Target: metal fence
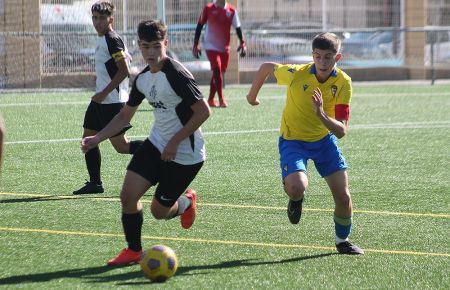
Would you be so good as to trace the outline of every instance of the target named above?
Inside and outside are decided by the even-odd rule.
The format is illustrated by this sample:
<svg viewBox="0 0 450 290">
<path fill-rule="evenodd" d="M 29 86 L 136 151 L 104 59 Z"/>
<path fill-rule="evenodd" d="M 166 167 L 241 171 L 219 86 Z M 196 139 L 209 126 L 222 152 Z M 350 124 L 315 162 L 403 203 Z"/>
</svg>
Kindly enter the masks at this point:
<svg viewBox="0 0 450 290">
<path fill-rule="evenodd" d="M 248 56 L 239 61 L 239 71 L 255 71 L 263 61 L 302 63 L 311 61 L 311 41 L 313 36 L 322 31 L 332 31 L 339 35 L 343 41 L 344 58 L 341 65 L 348 68 L 401 67 L 399 66 L 445 68 L 450 64 L 450 1 L 445 0 L 249 0 L 231 1 L 237 5 L 248 47 Z M 6 86 L 17 81 L 20 74 L 15 71 L 38 68 L 39 78 L 51 75 L 81 75 L 94 73 L 95 32 L 90 21 L 90 7 L 93 0 L 32 0 L 26 1 L 0 0 L 0 14 L 3 18 L 0 27 L 0 86 Z M 206 59 L 197 60 L 192 57 L 191 51 L 195 28 L 202 7 L 210 1 L 202 0 L 112 0 L 117 9 L 115 17 L 114 28 L 124 39 L 133 57 L 132 72 L 135 73 L 145 66 L 138 49 L 135 29 L 140 20 L 158 18 L 158 4 L 164 2 L 164 17 L 169 26 L 169 44 L 171 55 L 178 58 L 192 70 L 210 70 Z M 411 52 L 410 39 L 423 38 L 417 55 Z M 422 20 L 421 25 L 409 26 L 407 17 L 414 17 L 415 12 Z M 424 3 L 407 15 L 405 7 L 413 3 Z M 36 2 L 37 11 L 29 11 L 26 4 Z M 23 78 L 20 82 L 26 83 L 28 78 L 36 77 L 35 73 L 30 75 L 23 73 Z M 39 62 L 35 60 L 39 51 Z"/>
</svg>

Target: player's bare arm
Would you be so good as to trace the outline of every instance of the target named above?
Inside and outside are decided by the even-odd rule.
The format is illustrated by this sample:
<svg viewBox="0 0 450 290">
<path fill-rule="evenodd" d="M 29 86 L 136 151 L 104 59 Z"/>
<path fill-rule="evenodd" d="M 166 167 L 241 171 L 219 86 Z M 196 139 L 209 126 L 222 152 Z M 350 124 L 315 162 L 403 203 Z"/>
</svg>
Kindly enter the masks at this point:
<svg viewBox="0 0 450 290">
<path fill-rule="evenodd" d="M 91 149 L 97 146 L 98 144 L 116 134 L 129 123 L 137 110 L 138 106 L 134 107 L 129 106 L 125 105 L 121 111 L 109 122 L 107 126 L 95 135 L 86 137 L 82 139 L 81 144 L 81 149 L 84 154 Z"/>
<path fill-rule="evenodd" d="M 322 93 L 320 89 L 316 88 L 312 96 L 312 101 L 315 108 L 316 114 L 329 131 L 335 135 L 339 139 L 345 136 L 347 132 L 347 120 L 337 120 L 331 117 L 326 114 L 323 108 L 323 102 Z"/>
<path fill-rule="evenodd" d="M 257 72 L 255 77 L 252 83 L 252 85 L 247 95 L 247 99 L 248 103 L 254 106 L 259 104 L 260 102 L 257 96 L 262 86 L 269 75 L 272 74 L 277 64 L 272 62 L 268 62 L 262 64 Z"/>
<path fill-rule="evenodd" d="M 167 161 L 171 161 L 175 159 L 177 150 L 179 145 L 181 141 L 187 138 L 195 132 L 208 118 L 211 114 L 211 110 L 207 103 L 205 99 L 201 99 L 191 106 L 192 111 L 193 109 L 193 114 L 190 120 L 186 123 L 184 127 L 173 136 L 164 149 L 161 155 L 161 159 Z"/>
<path fill-rule="evenodd" d="M 119 86 L 122 81 L 127 77 L 129 76 L 129 68 L 125 58 L 124 58 L 117 61 L 116 60 L 116 64 L 118 68 L 118 70 L 114 76 L 111 81 L 103 90 L 103 91 L 96 93 L 91 99 L 95 102 L 100 103 L 106 98 L 109 93 Z"/>
</svg>

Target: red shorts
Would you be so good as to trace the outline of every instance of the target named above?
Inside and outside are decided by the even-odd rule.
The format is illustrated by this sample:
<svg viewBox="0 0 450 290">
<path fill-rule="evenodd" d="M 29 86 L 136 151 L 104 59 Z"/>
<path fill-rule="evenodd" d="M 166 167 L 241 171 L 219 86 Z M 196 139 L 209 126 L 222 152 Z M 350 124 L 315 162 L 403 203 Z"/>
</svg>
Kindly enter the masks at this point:
<svg viewBox="0 0 450 290">
<path fill-rule="evenodd" d="M 211 66 L 211 70 L 218 68 L 224 73 L 227 69 L 229 62 L 230 57 L 230 53 L 228 52 L 221 52 L 209 50 L 206 50 L 206 53 Z"/>
</svg>

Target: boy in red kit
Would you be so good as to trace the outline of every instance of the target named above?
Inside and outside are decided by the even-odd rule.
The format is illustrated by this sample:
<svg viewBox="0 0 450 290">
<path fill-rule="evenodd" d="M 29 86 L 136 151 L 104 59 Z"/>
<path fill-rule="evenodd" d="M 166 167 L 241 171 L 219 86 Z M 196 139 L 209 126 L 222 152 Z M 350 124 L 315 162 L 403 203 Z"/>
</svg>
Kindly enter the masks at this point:
<svg viewBox="0 0 450 290">
<path fill-rule="evenodd" d="M 217 107 L 214 98 L 217 91 L 219 98 L 219 106 L 224 108 L 228 106 L 223 95 L 223 75 L 226 71 L 229 63 L 230 51 L 230 26 L 235 27 L 237 35 L 240 41 L 240 44 L 237 50 L 243 58 L 246 54 L 246 45 L 242 34 L 241 25 L 236 8 L 231 5 L 224 0 L 215 0 L 204 7 L 202 13 L 199 18 L 195 34 L 193 50 L 194 57 L 199 58 L 201 51 L 199 44 L 200 37 L 203 26 L 207 23 L 204 40 L 204 48 L 211 66 L 212 74 L 210 86 L 210 92 L 208 100 L 209 107 Z"/>
</svg>

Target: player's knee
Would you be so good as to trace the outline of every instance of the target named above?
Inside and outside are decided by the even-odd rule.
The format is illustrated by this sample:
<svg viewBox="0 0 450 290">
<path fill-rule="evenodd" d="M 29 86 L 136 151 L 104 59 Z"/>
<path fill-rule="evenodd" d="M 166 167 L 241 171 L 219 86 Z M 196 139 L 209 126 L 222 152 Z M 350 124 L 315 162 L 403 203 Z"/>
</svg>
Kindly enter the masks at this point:
<svg viewBox="0 0 450 290">
<path fill-rule="evenodd" d="M 166 219 L 167 215 L 167 212 L 165 210 L 161 210 L 161 208 L 156 207 L 152 206 L 151 209 L 151 213 L 154 218 L 158 220 Z"/>
<path fill-rule="evenodd" d="M 338 205 L 342 207 L 351 207 L 351 196 L 349 192 L 348 191 L 344 191 L 344 192 L 335 195 L 335 200 Z"/>
<path fill-rule="evenodd" d="M 306 185 L 305 185 L 302 183 L 291 183 L 289 184 L 285 184 L 284 188 L 286 193 L 288 194 L 291 199 L 296 200 L 302 199 L 306 190 Z"/>
<path fill-rule="evenodd" d="M 128 147 L 120 147 L 116 148 L 115 146 L 116 153 L 117 152 L 121 154 L 128 154 L 129 152 L 129 151 Z"/>
<path fill-rule="evenodd" d="M 129 152 L 129 143 L 128 143 L 124 141 L 119 143 L 116 142 L 112 144 L 114 148 L 116 151 L 117 152 L 121 154 L 128 154 Z"/>
<path fill-rule="evenodd" d="M 123 191 L 122 191 L 120 195 L 120 199 L 122 207 L 122 209 L 126 212 L 130 212 L 136 211 L 137 207 L 137 201 L 130 195 Z"/>
</svg>

